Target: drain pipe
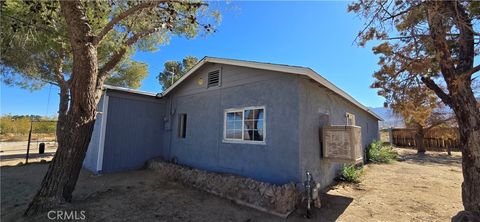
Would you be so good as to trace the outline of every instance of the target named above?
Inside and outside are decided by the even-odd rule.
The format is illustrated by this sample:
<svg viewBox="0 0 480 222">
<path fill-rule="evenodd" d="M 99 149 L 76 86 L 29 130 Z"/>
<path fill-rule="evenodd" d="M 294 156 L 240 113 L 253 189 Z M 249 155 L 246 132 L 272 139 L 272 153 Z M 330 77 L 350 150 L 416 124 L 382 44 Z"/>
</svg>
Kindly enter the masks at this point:
<svg viewBox="0 0 480 222">
<path fill-rule="evenodd" d="M 168 159 L 172 158 L 172 154 L 173 132 L 173 123 L 174 115 L 176 111 L 177 110 L 173 108 L 173 96 L 170 96 L 168 97 L 170 105 L 168 112 L 168 117 L 169 131 L 170 131 L 169 135 L 169 139 L 168 156 L 167 160 Z"/>
<path fill-rule="evenodd" d="M 317 206 L 315 207 L 320 208 L 320 204 L 319 195 L 318 193 L 320 189 L 320 184 L 315 181 L 314 180 L 312 175 L 307 169 L 305 173 L 306 175 L 306 179 L 304 183 L 305 193 L 307 202 L 306 205 L 306 211 L 305 218 L 311 218 L 311 214 L 312 205 Z"/>
<path fill-rule="evenodd" d="M 313 199 L 312 196 L 312 185 L 314 184 L 313 179 L 311 174 L 307 169 L 306 174 L 306 181 L 304 182 L 306 199 L 307 199 L 306 212 L 305 218 L 311 218 L 311 204 Z"/>
</svg>

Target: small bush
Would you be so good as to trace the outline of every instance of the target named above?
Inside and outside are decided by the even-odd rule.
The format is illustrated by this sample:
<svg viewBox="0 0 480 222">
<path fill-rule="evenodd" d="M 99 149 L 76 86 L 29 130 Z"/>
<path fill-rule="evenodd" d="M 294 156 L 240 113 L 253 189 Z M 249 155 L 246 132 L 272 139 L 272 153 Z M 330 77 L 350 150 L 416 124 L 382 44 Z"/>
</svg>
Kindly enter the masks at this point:
<svg viewBox="0 0 480 222">
<path fill-rule="evenodd" d="M 363 170 L 362 168 L 358 168 L 354 165 L 347 165 L 345 164 L 342 166 L 340 180 L 353 183 L 359 183 L 360 181 L 360 177 L 363 172 Z"/>
<path fill-rule="evenodd" d="M 396 159 L 397 155 L 397 154 L 390 146 L 386 146 L 380 141 L 375 141 L 371 143 L 367 149 L 367 156 L 368 162 L 379 163 L 390 163 L 391 161 Z"/>
</svg>

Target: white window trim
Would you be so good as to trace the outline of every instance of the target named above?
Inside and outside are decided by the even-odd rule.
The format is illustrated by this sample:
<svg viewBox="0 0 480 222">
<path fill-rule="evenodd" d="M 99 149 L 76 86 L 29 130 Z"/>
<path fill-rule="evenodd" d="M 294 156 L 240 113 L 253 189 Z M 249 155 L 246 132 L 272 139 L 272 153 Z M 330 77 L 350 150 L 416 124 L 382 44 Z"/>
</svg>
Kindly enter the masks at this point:
<svg viewBox="0 0 480 222">
<path fill-rule="evenodd" d="M 252 107 L 235 108 L 225 109 L 224 112 L 224 121 L 223 134 L 223 138 L 222 142 L 225 143 L 232 143 L 247 144 L 266 145 L 266 107 L 264 106 L 250 106 Z M 244 127 L 245 117 L 244 112 L 245 114 L 245 110 L 249 110 L 251 109 L 262 109 L 264 110 L 263 119 L 263 141 L 244 140 L 244 131 L 245 131 Z M 238 139 L 226 138 L 226 131 L 227 113 L 231 113 L 229 112 L 242 112 L 242 139 Z"/>
</svg>

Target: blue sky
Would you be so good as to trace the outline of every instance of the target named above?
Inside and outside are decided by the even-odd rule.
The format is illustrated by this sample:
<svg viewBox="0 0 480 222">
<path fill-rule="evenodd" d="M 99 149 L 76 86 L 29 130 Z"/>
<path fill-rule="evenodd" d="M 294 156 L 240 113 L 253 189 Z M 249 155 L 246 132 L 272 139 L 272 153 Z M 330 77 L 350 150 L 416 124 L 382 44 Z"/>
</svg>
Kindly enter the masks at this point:
<svg viewBox="0 0 480 222">
<path fill-rule="evenodd" d="M 163 62 L 170 60 L 180 60 L 186 56 L 191 55 L 199 57 L 209 56 L 231 58 L 303 66 L 310 67 L 365 105 L 371 107 L 383 106 L 383 98 L 376 95 L 376 90 L 369 88 L 373 80 L 372 74 L 377 68 L 377 57 L 371 52 L 371 45 L 362 48 L 352 43 L 356 34 L 363 28 L 364 22 L 354 14 L 347 13 L 346 9 L 349 2 L 233 2 L 226 6 L 222 3 L 216 2 L 211 3 L 213 7 L 220 8 L 222 13 L 222 21 L 216 33 L 203 37 L 198 37 L 194 39 L 172 38 L 169 44 L 161 47 L 157 52 L 137 52 L 133 59 L 149 64 L 149 75 L 142 83 L 141 90 L 155 92 L 161 91 L 161 87 L 156 78 L 157 74 L 163 70 Z M 31 91 L 1 84 L 1 114 L 21 114 L 54 115 L 58 107 L 58 88 L 47 86 L 38 91 Z"/>
</svg>

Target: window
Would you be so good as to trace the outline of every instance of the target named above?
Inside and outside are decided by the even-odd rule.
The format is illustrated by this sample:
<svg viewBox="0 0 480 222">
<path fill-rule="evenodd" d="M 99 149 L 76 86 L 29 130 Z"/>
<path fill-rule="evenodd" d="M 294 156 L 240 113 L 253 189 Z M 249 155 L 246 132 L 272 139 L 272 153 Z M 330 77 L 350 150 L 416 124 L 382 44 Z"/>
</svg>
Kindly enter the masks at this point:
<svg viewBox="0 0 480 222">
<path fill-rule="evenodd" d="M 346 113 L 347 124 L 345 125 L 356 125 L 355 120 L 355 115 L 354 115 L 350 113 Z"/>
<path fill-rule="evenodd" d="M 229 141 L 247 141 L 255 143 L 260 143 L 265 141 L 265 107 L 249 107 L 251 108 L 235 109 L 230 109 L 225 111 L 225 119 L 224 140 Z"/>
<path fill-rule="evenodd" d="M 187 114 L 179 114 L 178 137 L 181 138 L 185 138 L 186 136 L 186 128 L 187 118 Z"/>
<path fill-rule="evenodd" d="M 220 82 L 220 71 L 218 70 L 210 72 L 208 74 L 207 84 L 207 88 L 214 86 L 219 86 Z"/>
</svg>

